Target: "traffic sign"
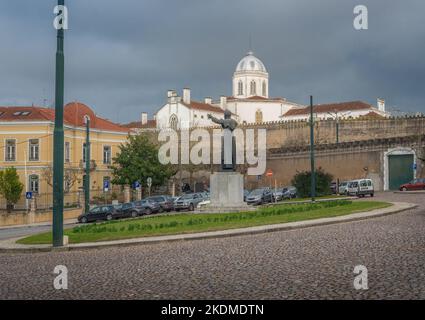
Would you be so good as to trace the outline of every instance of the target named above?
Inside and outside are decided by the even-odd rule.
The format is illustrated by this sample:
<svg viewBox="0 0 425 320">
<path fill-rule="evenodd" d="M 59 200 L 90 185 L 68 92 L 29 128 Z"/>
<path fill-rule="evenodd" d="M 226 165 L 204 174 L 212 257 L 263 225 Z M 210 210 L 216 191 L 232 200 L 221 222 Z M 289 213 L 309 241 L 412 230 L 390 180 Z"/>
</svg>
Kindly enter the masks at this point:
<svg viewBox="0 0 425 320">
<path fill-rule="evenodd" d="M 33 195 L 33 193 L 31 192 L 26 192 L 26 199 L 31 200 Z"/>
<path fill-rule="evenodd" d="M 150 187 L 151 187 L 152 183 L 152 179 L 153 178 L 149 177 L 147 179 L 147 186 Z"/>
<path fill-rule="evenodd" d="M 135 181 L 137 182 L 134 182 L 134 189 L 139 189 L 141 186 L 139 181 Z"/>
<path fill-rule="evenodd" d="M 109 189 L 110 185 L 110 181 L 108 180 L 104 180 L 103 184 L 103 188 L 106 193 Z"/>
</svg>

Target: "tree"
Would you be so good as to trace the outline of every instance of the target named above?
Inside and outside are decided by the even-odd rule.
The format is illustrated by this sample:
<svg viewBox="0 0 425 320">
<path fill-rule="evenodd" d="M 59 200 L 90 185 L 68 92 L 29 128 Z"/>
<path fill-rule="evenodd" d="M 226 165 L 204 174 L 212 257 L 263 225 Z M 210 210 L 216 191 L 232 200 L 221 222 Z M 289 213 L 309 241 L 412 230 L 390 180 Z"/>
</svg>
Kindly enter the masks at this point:
<svg viewBox="0 0 425 320">
<path fill-rule="evenodd" d="M 13 166 L 0 172 L 0 194 L 6 199 L 7 205 L 7 212 L 10 213 L 16 203 L 17 203 L 21 196 L 24 186 L 20 181 L 16 170 Z"/>
<path fill-rule="evenodd" d="M 131 184 L 138 181 L 143 185 L 146 185 L 146 181 L 148 177 L 152 177 L 152 187 L 164 185 L 163 184 L 171 177 L 176 174 L 175 168 L 171 165 L 164 165 L 159 162 L 158 155 L 159 147 L 150 141 L 146 135 L 137 135 L 135 136 L 129 136 L 127 142 L 119 146 L 119 151 L 113 159 L 113 164 L 111 168 L 113 171 L 113 179 L 111 183 L 121 185 Z"/>
<path fill-rule="evenodd" d="M 298 172 L 291 181 L 292 185 L 296 187 L 298 196 L 303 197 L 307 197 L 311 196 L 311 171 L 305 171 L 303 172 Z M 319 196 L 331 194 L 330 185 L 333 178 L 331 174 L 325 172 L 322 168 L 318 168 L 315 172 L 316 190 L 316 194 Z"/>
<path fill-rule="evenodd" d="M 67 182 L 67 185 L 70 190 L 74 184 L 78 181 L 80 180 L 81 170 L 82 169 L 76 168 L 65 168 L 64 171 L 64 181 Z M 42 174 L 46 182 L 49 186 L 53 187 L 53 171 L 52 166 L 50 166 L 42 170 Z M 69 190 L 64 190 L 67 191 Z"/>
</svg>

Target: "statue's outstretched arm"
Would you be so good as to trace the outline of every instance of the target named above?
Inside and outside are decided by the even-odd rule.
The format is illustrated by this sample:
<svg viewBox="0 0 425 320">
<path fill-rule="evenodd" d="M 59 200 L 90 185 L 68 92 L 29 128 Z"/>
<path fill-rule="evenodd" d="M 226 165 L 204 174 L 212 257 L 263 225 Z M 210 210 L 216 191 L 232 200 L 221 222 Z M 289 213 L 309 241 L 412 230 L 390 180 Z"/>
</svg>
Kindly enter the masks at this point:
<svg viewBox="0 0 425 320">
<path fill-rule="evenodd" d="M 220 119 L 216 118 L 210 114 L 208 114 L 208 118 L 212 120 L 211 121 L 215 122 L 213 123 L 221 124 L 223 123 L 223 119 Z"/>
</svg>

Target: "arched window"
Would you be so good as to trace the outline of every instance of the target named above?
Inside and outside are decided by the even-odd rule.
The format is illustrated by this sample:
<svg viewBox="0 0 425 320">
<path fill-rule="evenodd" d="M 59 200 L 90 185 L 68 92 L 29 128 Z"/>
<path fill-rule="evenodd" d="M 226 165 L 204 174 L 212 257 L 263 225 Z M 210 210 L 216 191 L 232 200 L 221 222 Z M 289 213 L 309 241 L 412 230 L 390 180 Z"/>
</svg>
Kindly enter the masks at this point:
<svg viewBox="0 0 425 320">
<path fill-rule="evenodd" d="M 238 83 L 238 95 L 243 95 L 243 83 L 244 82 L 240 81 Z"/>
<path fill-rule="evenodd" d="M 267 90 L 266 83 L 267 82 L 263 81 L 262 88 L 262 94 L 265 98 L 267 95 Z"/>
<path fill-rule="evenodd" d="M 258 123 L 262 123 L 263 121 L 263 114 L 261 110 L 259 108 L 256 112 L 255 117 L 255 122 Z"/>
<path fill-rule="evenodd" d="M 251 80 L 250 87 L 250 94 L 252 95 L 256 95 L 256 84 L 254 80 L 252 82 Z"/>
<path fill-rule="evenodd" d="M 34 174 L 29 176 L 29 191 L 33 192 L 34 193 L 39 193 L 39 176 Z"/>
<path fill-rule="evenodd" d="M 170 128 L 174 130 L 177 130 L 178 126 L 178 119 L 176 115 L 174 114 L 170 117 L 169 124 Z"/>
</svg>

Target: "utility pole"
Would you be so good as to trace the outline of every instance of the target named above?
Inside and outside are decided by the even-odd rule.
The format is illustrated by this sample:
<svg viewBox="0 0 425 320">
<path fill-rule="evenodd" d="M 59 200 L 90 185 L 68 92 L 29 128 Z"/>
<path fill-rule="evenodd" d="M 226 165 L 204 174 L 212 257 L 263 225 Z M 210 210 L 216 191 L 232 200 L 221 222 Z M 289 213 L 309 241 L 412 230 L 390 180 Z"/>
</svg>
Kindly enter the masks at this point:
<svg viewBox="0 0 425 320">
<path fill-rule="evenodd" d="M 86 159 L 85 166 L 85 185 L 84 183 L 85 189 L 85 213 L 88 213 L 90 209 L 90 161 L 91 163 L 90 154 L 90 120 L 87 116 L 86 119 L 86 136 L 85 161 Z"/>
<path fill-rule="evenodd" d="M 53 218 L 52 229 L 53 247 L 59 247 L 63 246 L 63 216 L 64 190 L 64 141 L 63 118 L 64 90 L 64 28 L 58 28 L 57 33 L 56 71 L 55 92 L 55 117 L 53 159 Z M 58 0 L 58 6 L 64 6 L 64 0 Z"/>
<path fill-rule="evenodd" d="M 314 121 L 313 114 L 314 116 L 313 109 L 313 96 L 310 96 L 310 150 L 311 170 L 311 201 L 315 201 L 316 192 L 315 169 L 315 164 L 314 145 Z"/>
</svg>

